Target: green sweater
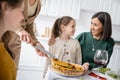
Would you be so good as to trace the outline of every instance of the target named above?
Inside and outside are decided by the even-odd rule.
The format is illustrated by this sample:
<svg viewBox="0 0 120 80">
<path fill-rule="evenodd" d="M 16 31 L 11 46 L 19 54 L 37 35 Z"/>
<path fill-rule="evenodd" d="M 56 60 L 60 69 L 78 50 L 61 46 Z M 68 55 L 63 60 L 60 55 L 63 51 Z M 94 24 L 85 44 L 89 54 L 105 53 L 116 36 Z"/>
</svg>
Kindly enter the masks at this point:
<svg viewBox="0 0 120 80">
<path fill-rule="evenodd" d="M 79 41 L 79 42 L 81 46 L 82 56 L 82 63 L 88 62 L 90 65 L 89 69 L 91 69 L 97 67 L 98 67 L 97 64 L 94 63 L 94 55 L 97 49 L 103 50 L 107 50 L 108 52 L 109 57 L 108 58 L 108 64 L 110 59 L 110 58 L 112 54 L 114 45 L 115 43 L 113 39 L 111 38 L 107 40 L 97 40 L 93 38 L 91 33 L 89 32 L 86 32 L 82 33 L 75 38 Z M 94 49 L 95 49 L 93 52 L 92 48 L 93 50 L 93 46 L 94 44 Z"/>
</svg>

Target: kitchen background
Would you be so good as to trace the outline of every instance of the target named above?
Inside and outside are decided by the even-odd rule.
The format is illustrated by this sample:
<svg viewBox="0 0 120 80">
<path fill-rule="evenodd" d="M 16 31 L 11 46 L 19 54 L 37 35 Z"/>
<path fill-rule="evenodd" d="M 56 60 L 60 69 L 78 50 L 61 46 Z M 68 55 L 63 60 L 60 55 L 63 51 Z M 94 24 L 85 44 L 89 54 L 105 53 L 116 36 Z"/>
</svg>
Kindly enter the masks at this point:
<svg viewBox="0 0 120 80">
<path fill-rule="evenodd" d="M 112 27 L 113 31 L 112 36 L 116 42 L 116 44 L 114 48 L 113 54 L 112 56 L 109 64 L 108 67 L 112 68 L 112 69 L 117 71 L 119 69 L 120 71 L 120 64 L 118 64 L 119 59 L 120 60 L 119 56 L 120 58 L 120 0 L 40 0 L 42 1 L 42 5 L 41 10 L 39 15 L 36 19 L 34 24 L 35 28 L 34 27 L 35 34 L 38 39 L 43 45 L 46 49 L 48 49 L 48 45 L 47 45 L 49 37 L 50 37 L 50 32 L 53 24 L 56 19 L 62 16 L 66 16 L 64 15 L 70 16 L 76 19 L 76 32 L 74 36 L 72 37 L 74 37 L 81 33 L 81 32 L 85 32 L 89 31 L 89 27 L 91 19 L 91 16 L 95 13 L 99 11 L 105 11 L 109 13 L 110 13 L 112 20 Z M 44 65 L 45 59 L 44 57 L 41 57 L 36 54 L 34 50 L 29 44 L 23 43 L 22 44 L 21 55 L 20 62 L 18 70 L 18 73 L 17 80 L 42 80 L 42 73 Z"/>
</svg>

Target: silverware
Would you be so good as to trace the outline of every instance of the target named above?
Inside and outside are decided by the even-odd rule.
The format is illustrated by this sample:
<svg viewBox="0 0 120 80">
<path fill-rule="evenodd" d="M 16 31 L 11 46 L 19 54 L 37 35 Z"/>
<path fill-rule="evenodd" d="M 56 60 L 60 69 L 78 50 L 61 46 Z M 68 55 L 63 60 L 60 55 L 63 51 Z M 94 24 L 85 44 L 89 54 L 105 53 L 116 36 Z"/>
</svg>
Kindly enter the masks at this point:
<svg viewBox="0 0 120 80">
<path fill-rule="evenodd" d="M 52 58 L 57 59 L 54 55 L 43 48 L 40 46 L 36 45 L 33 47 L 39 50 L 47 55 Z"/>
</svg>

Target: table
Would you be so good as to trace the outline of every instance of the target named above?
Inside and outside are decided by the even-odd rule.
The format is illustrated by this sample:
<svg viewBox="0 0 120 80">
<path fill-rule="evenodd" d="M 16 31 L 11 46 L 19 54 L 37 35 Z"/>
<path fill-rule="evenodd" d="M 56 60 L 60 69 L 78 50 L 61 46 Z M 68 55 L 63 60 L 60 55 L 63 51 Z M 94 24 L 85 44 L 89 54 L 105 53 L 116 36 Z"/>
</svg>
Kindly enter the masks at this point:
<svg viewBox="0 0 120 80">
<path fill-rule="evenodd" d="M 75 76 L 70 77 L 72 76 L 69 77 L 61 75 L 57 73 L 56 73 L 49 68 L 48 69 L 48 70 L 44 79 L 45 80 L 80 80 L 80 78 L 83 78 L 83 80 L 98 80 L 98 79 L 87 74 L 91 73 L 90 72 L 89 70 L 88 72 L 86 75 L 82 76 L 78 76 L 74 77 Z M 114 79 L 106 75 L 100 74 L 99 75 L 104 77 L 108 80 L 120 80 L 120 79 Z"/>
<path fill-rule="evenodd" d="M 87 74 L 83 76 L 76 76 L 78 77 L 74 76 L 76 77 L 72 76 L 72 77 L 63 76 L 54 72 L 51 70 L 50 69 L 49 67 L 44 80 L 80 80 L 80 78 L 83 78 L 85 80 L 97 80 L 97 79 L 91 76 L 90 76 Z"/>
</svg>

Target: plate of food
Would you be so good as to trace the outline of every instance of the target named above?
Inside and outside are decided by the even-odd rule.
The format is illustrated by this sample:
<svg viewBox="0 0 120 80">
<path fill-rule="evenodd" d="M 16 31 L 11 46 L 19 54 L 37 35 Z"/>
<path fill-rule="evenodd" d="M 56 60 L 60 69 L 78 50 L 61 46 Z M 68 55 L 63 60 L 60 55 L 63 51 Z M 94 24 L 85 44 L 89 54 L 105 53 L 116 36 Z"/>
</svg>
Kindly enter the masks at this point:
<svg viewBox="0 0 120 80">
<path fill-rule="evenodd" d="M 119 77 L 120 79 L 120 77 L 117 72 L 118 71 L 109 70 L 111 71 L 107 71 L 106 74 L 110 79 L 113 78 L 111 79 L 118 80 Z"/>
<path fill-rule="evenodd" d="M 98 71 L 96 67 L 95 69 L 92 69 L 92 72 L 95 74 L 99 75 L 100 77 L 107 78 L 109 80 L 117 80 L 119 77 L 117 72 L 112 70 L 109 68 L 99 68 L 99 73 L 96 71 Z"/>
<path fill-rule="evenodd" d="M 65 76 L 79 76 L 83 74 L 84 70 L 83 66 L 77 64 L 66 62 L 60 61 L 57 59 L 52 59 L 51 62 L 52 63 L 49 67 L 51 70 L 58 74 Z"/>
<path fill-rule="evenodd" d="M 107 70 L 108 71 L 111 69 L 107 68 L 93 68 L 91 71 L 92 73 L 96 75 L 96 78 L 98 76 L 100 78 L 106 78 L 106 74 L 105 76 Z"/>
</svg>

